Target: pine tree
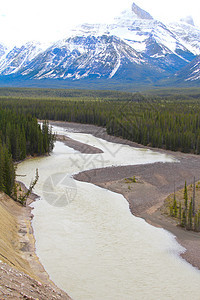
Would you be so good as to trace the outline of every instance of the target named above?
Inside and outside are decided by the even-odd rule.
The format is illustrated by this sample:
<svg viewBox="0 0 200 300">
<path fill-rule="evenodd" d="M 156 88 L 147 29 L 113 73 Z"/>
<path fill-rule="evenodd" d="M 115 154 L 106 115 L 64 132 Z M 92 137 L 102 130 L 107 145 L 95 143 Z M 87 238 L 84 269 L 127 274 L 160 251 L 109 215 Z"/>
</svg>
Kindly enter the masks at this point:
<svg viewBox="0 0 200 300">
<path fill-rule="evenodd" d="M 10 155 L 8 150 L 5 145 L 3 148 L 4 161 L 3 170 L 3 185 L 4 185 L 3 189 L 6 194 L 11 195 L 14 184 L 15 176 L 15 171 L 14 166 L 11 155 Z"/>
<path fill-rule="evenodd" d="M 193 199 L 192 204 L 192 212 L 194 218 L 195 215 L 195 189 L 196 187 L 195 182 L 195 178 L 194 176 L 193 190 L 193 196 L 192 201 Z"/>
<path fill-rule="evenodd" d="M 176 198 L 174 193 L 174 197 L 173 208 L 173 213 L 176 218 L 177 216 L 178 211 L 177 204 Z"/>
<path fill-rule="evenodd" d="M 181 224 L 182 214 L 182 206 L 180 201 L 179 204 L 179 218 Z"/>
<path fill-rule="evenodd" d="M 32 192 L 33 189 L 37 183 L 37 182 L 39 178 L 38 169 L 36 169 L 35 179 L 31 182 L 28 189 L 26 193 L 23 194 L 25 195 L 21 195 L 18 200 L 22 205 L 25 205 L 26 203 L 26 201 L 29 196 Z"/>
<path fill-rule="evenodd" d="M 192 223 L 193 219 L 192 206 L 193 201 L 192 200 L 192 198 L 189 205 L 188 217 L 187 228 L 188 230 L 192 230 L 193 228 L 193 221 Z"/>
<path fill-rule="evenodd" d="M 184 208 L 181 221 L 181 227 L 185 228 L 187 223 L 186 220 L 186 213 Z"/>
<path fill-rule="evenodd" d="M 20 160 L 22 160 L 26 158 L 26 140 L 25 131 L 23 127 L 20 135 Z"/>
<path fill-rule="evenodd" d="M 187 186 L 186 181 L 185 180 L 184 194 L 184 201 L 186 213 L 187 216 L 188 203 L 188 199 Z"/>
<path fill-rule="evenodd" d="M 173 217 L 174 215 L 173 206 L 170 206 L 170 216 Z"/>
</svg>

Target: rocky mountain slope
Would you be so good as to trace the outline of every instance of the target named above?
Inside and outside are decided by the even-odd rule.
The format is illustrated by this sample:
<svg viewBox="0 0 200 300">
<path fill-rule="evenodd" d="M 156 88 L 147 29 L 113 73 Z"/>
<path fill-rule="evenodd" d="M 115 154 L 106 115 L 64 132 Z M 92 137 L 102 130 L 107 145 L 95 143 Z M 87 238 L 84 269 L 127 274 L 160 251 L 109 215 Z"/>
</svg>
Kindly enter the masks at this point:
<svg viewBox="0 0 200 300">
<path fill-rule="evenodd" d="M 180 70 L 180 71 L 175 74 L 175 78 L 180 81 L 191 82 L 200 82 L 200 55 L 198 55 L 195 59 L 184 68 Z"/>
<path fill-rule="evenodd" d="M 22 68 L 28 65 L 39 53 L 43 51 L 43 47 L 42 49 L 40 42 L 30 42 L 23 45 L 20 47 L 15 47 L 9 50 L 7 48 L 3 47 L 0 46 L 0 74 L 3 75 L 9 75 L 15 73 L 20 72 L 21 68 Z"/>
<path fill-rule="evenodd" d="M 186 18 L 179 22 L 168 25 L 156 20 L 148 13 L 133 3 L 129 9 L 124 11 L 114 20 L 113 24 L 83 24 L 74 29 L 65 39 L 56 42 L 48 48 L 43 49 L 39 43 L 30 42 L 19 48 L 15 47 L 9 51 L 4 46 L 0 46 L 0 75 L 4 76 L 11 75 L 20 76 L 27 79 L 54 79 L 65 80 L 98 79 L 102 78 L 105 79 L 128 80 L 133 82 L 154 83 L 161 79 L 176 76 L 177 77 L 181 69 L 191 65 L 192 60 L 195 65 L 196 56 L 200 54 L 200 29 L 195 27 L 191 18 Z M 193 81 L 191 76 L 188 81 Z"/>
</svg>

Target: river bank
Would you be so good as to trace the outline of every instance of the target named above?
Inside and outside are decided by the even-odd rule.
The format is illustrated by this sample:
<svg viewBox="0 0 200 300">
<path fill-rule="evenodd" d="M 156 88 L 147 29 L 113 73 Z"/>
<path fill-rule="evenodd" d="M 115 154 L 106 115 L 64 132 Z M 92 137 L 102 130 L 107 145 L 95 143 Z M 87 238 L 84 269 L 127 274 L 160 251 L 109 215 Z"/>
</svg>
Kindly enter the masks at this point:
<svg viewBox="0 0 200 300">
<path fill-rule="evenodd" d="M 97 169 L 80 173 L 74 177 L 75 179 L 86 182 L 90 182 L 99 186 L 121 194 L 126 198 L 129 203 L 130 209 L 133 214 L 144 219 L 152 225 L 166 229 L 176 236 L 177 240 L 187 251 L 180 256 L 200 270 L 200 237 L 199 233 L 190 232 L 176 226 L 176 223 L 171 219 L 161 214 L 160 210 L 166 197 L 174 191 L 174 183 L 176 191 L 183 188 L 186 179 L 188 184 L 192 183 L 194 175 L 197 181 L 200 179 L 200 157 L 195 155 L 176 152 L 167 151 L 160 149 L 152 149 L 152 150 L 174 156 L 179 162 L 173 163 L 157 163 L 144 165 L 113 167 Z M 141 145 L 119 138 L 107 135 L 105 129 L 90 125 L 60 122 L 51 122 L 52 125 L 60 126 L 68 128 L 78 132 L 89 133 L 111 142 L 128 145 L 132 147 L 141 148 L 148 148 Z M 134 176 L 137 178 L 136 183 L 128 184 L 125 179 Z"/>
<path fill-rule="evenodd" d="M 67 294 L 59 289 L 50 279 L 35 253 L 35 241 L 33 231 L 31 224 L 32 216 L 32 210 L 30 206 L 23 207 L 19 204 L 3 193 L 0 193 L 0 229 L 1 227 L 0 236 L 0 299 L 44 299 L 42 300 L 51 299 L 71 299 Z M 34 195 L 30 196 L 29 203 L 34 200 Z"/>
</svg>

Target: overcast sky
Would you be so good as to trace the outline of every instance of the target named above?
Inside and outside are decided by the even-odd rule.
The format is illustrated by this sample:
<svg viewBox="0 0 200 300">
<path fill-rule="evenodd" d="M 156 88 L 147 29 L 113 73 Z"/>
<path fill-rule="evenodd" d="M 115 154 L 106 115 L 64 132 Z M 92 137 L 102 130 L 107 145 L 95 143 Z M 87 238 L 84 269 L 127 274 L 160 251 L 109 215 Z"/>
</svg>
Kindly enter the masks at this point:
<svg viewBox="0 0 200 300">
<path fill-rule="evenodd" d="M 121 11 L 125 10 L 130 7 L 133 2 L 132 0 L 74 0 L 4 0 L 0 0 L 0 28 L 1 32 L 0 43 L 2 42 L 8 44 L 22 43 L 31 40 L 36 40 L 48 42 L 55 41 L 59 39 L 64 38 L 69 29 L 77 25 L 85 22 L 92 23 L 111 23 L 115 16 L 119 15 Z M 200 19 L 199 15 L 200 9 L 200 0 L 194 0 L 186 1 L 182 0 L 135 0 L 136 4 L 150 13 L 156 19 L 167 22 L 168 21 L 178 20 L 183 17 L 190 15 L 192 16 L 196 25 L 200 27 Z"/>
</svg>

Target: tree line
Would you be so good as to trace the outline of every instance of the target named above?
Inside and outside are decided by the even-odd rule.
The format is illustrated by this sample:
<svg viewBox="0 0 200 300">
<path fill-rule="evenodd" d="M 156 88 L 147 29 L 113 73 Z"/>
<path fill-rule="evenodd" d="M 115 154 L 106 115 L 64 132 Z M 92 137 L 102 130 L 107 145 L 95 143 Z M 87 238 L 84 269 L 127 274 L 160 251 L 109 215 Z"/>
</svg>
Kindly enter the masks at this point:
<svg viewBox="0 0 200 300">
<path fill-rule="evenodd" d="M 153 95 L 147 96 L 136 93 L 106 92 L 108 91 L 95 92 L 95 91 L 66 90 L 2 89 L 0 91 L 0 190 L 4 190 L 7 194 L 11 194 L 15 176 L 13 161 L 18 161 L 23 159 L 28 155 L 40 155 L 51 152 L 53 148 L 55 138 L 51 131 L 48 122 L 44 122 L 41 128 L 36 119 L 45 120 L 54 120 L 92 124 L 106 128 L 108 134 L 118 136 L 146 146 L 156 147 L 174 151 L 180 151 L 188 153 L 200 154 L 200 99 L 197 93 L 194 98 L 186 95 L 175 95 L 158 97 Z"/>
<path fill-rule="evenodd" d="M 118 95 L 113 100 L 107 100 L 91 97 L 87 99 L 84 97 L 73 97 L 48 99 L 26 98 L 12 98 L 6 97 L 0 98 L 0 107 L 14 111 L 18 114 L 33 116 L 39 119 L 57 120 L 61 121 L 76 122 L 95 125 L 105 127 L 108 134 L 118 136 L 146 146 L 156 147 L 174 151 L 180 151 L 188 153 L 200 154 L 200 99 L 194 99 L 182 100 L 182 98 L 160 98 L 148 97 L 135 93 L 127 96 L 127 102 L 125 99 L 121 100 Z M 21 140 L 25 134 L 22 133 Z M 19 131 L 15 128 L 16 133 Z"/>
<path fill-rule="evenodd" d="M 183 192 L 182 199 L 177 199 L 175 192 L 174 191 L 173 202 L 169 207 L 170 211 L 170 216 L 174 217 L 174 218 L 178 219 L 178 224 L 183 228 L 194 231 L 199 232 L 200 232 L 200 212 L 198 200 L 199 194 L 199 181 L 196 185 L 195 181 L 195 177 L 194 179 L 194 183 L 188 188 L 186 181 Z M 190 192 L 190 198 L 189 196 L 188 190 L 189 188 Z M 195 196 L 198 191 L 198 197 Z"/>
<path fill-rule="evenodd" d="M 0 107 L 0 191 L 4 191 L 6 194 L 10 195 L 12 194 L 15 182 L 15 171 L 14 162 L 19 161 L 24 159 L 28 156 L 40 155 L 51 152 L 54 146 L 55 137 L 47 121 L 43 122 L 42 126 L 38 125 L 37 119 L 28 113 L 20 113 L 11 107 L 12 108 L 4 108 Z"/>
</svg>

